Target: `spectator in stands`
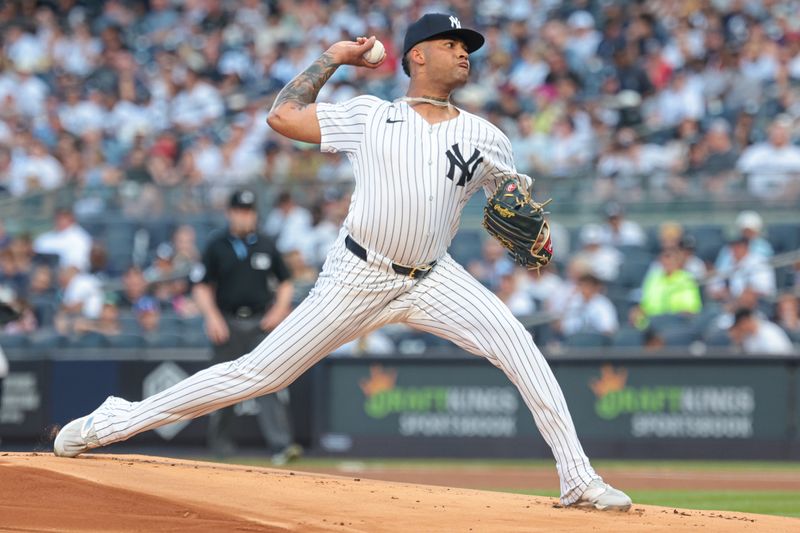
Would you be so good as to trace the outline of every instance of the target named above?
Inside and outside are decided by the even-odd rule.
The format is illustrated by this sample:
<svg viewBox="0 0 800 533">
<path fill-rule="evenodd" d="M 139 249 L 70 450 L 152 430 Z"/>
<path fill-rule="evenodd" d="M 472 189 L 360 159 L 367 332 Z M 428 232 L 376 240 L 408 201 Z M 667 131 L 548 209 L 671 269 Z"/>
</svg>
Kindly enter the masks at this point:
<svg viewBox="0 0 800 533">
<path fill-rule="evenodd" d="M 151 341 L 159 337 L 161 310 L 158 302 L 155 298 L 148 296 L 144 296 L 137 301 L 133 308 L 140 331 L 142 335 L 145 339 Z"/>
<path fill-rule="evenodd" d="M 792 118 L 786 115 L 779 115 L 771 124 L 769 128 L 769 137 L 766 142 L 755 144 L 744 150 L 737 163 L 737 168 L 747 175 L 748 191 L 763 200 L 795 198 L 800 190 L 800 147 L 791 144 Z"/>
<path fill-rule="evenodd" d="M 642 143 L 633 128 L 621 128 L 615 135 L 613 143 L 601 152 L 597 165 L 597 174 L 595 193 L 602 199 L 610 198 L 617 192 L 621 192 L 631 198 L 638 198 L 641 194 L 643 176 L 651 174 L 657 170 L 663 148 L 654 145 Z"/>
<path fill-rule="evenodd" d="M 796 338 L 800 338 L 800 299 L 797 295 L 790 293 L 784 293 L 779 296 L 776 306 L 776 322 L 788 333 Z"/>
<path fill-rule="evenodd" d="M 193 268 L 200 263 L 201 259 L 200 253 L 197 247 L 196 236 L 196 232 L 193 226 L 186 224 L 182 224 L 175 229 L 172 238 L 172 244 L 175 253 L 173 259 L 174 271 L 184 274 L 189 274 Z"/>
<path fill-rule="evenodd" d="M 594 17 L 587 11 L 581 10 L 572 12 L 567 20 L 567 25 L 569 29 L 569 36 L 565 43 L 565 51 L 568 63 L 576 70 L 581 70 L 587 68 L 587 62 L 595 57 L 599 45 L 602 39 L 601 33 L 596 30 Z"/>
<path fill-rule="evenodd" d="M 519 317 L 532 315 L 536 310 L 535 303 L 528 293 L 521 287 L 520 278 L 526 275 L 523 271 L 514 266 L 510 266 L 507 270 L 501 272 L 498 285 L 494 292 L 506 305 L 511 311 L 513 315 Z"/>
<path fill-rule="evenodd" d="M 312 255 L 302 246 L 308 241 L 307 237 L 311 230 L 311 216 L 308 210 L 298 205 L 294 200 L 290 192 L 284 191 L 278 197 L 273 208 L 266 217 L 263 228 L 265 233 L 276 241 L 279 252 L 284 254 L 295 250 L 299 252 L 305 264 L 307 256 Z"/>
<path fill-rule="evenodd" d="M 684 233 L 684 228 L 679 222 L 672 220 L 668 220 L 659 224 L 657 236 L 658 240 L 658 251 L 665 249 L 678 247 L 681 239 Z"/>
<path fill-rule="evenodd" d="M 604 285 L 601 279 L 590 273 L 581 275 L 577 283 L 577 291 L 572 294 L 567 301 L 560 320 L 554 324 L 555 329 L 561 333 L 565 338 L 578 333 L 597 333 L 608 336 L 613 335 L 619 328 L 617 313 L 613 304 L 603 293 Z"/>
<path fill-rule="evenodd" d="M 281 147 L 277 142 L 271 140 L 266 142 L 264 149 L 264 178 L 269 182 L 278 185 L 287 183 L 291 177 L 291 152 Z M 347 173 L 348 179 L 352 174 L 352 172 L 346 165 L 342 171 Z M 339 177 L 340 173 L 332 173 L 333 176 Z M 341 161 L 337 161 L 340 167 L 343 166 Z M 324 175 L 320 180 L 324 180 Z"/>
<path fill-rule="evenodd" d="M 99 242 L 93 242 L 90 249 L 89 260 L 89 272 L 98 278 L 103 283 L 110 281 L 115 273 L 109 271 L 108 252 L 105 246 Z"/>
<path fill-rule="evenodd" d="M 77 222 L 71 209 L 61 208 L 56 211 L 54 218 L 54 229 L 38 236 L 33 243 L 33 250 L 39 254 L 50 254 L 59 256 L 59 266 L 64 267 L 74 266 L 81 271 L 88 271 L 92 238 Z"/>
<path fill-rule="evenodd" d="M 219 179 L 223 180 L 229 191 L 237 186 L 245 185 L 263 174 L 264 166 L 263 155 L 261 147 L 254 138 L 248 137 L 247 133 L 251 123 L 251 118 L 245 114 L 239 114 L 230 126 L 227 138 L 221 149 L 222 163 Z"/>
<path fill-rule="evenodd" d="M 116 304 L 116 296 L 112 293 L 108 293 L 105 297 L 100 314 L 96 319 L 81 317 L 76 318 L 73 329 L 76 334 L 80 335 L 91 332 L 97 333 L 109 337 L 119 335 L 122 331 L 121 325 L 119 319 L 119 310 Z"/>
<path fill-rule="evenodd" d="M 123 308 L 128 309 L 133 309 L 139 300 L 147 295 L 148 285 L 147 281 L 144 276 L 142 270 L 136 266 L 131 266 L 124 274 L 122 279 L 123 287 L 120 295 L 120 301 L 119 305 Z"/>
<path fill-rule="evenodd" d="M 749 241 L 741 234 L 730 243 L 732 262 L 729 268 L 716 270 L 712 279 L 707 288 L 711 298 L 736 307 L 747 307 L 753 310 L 761 302 L 775 295 L 776 289 L 775 271 L 765 259 L 749 252 Z"/>
<path fill-rule="evenodd" d="M 467 270 L 484 285 L 491 290 L 495 290 L 499 285 L 501 275 L 514 267 L 514 263 L 508 258 L 505 248 L 495 239 L 491 237 L 487 237 L 482 244 L 482 255 L 480 259 L 472 262 L 468 265 Z"/>
<path fill-rule="evenodd" d="M 567 265 L 565 273 L 560 286 L 561 290 L 549 293 L 544 303 L 544 309 L 548 312 L 558 314 L 563 314 L 567 303 L 578 290 L 578 280 L 586 274 L 592 274 L 592 266 L 585 259 L 576 255 L 571 257 Z"/>
<path fill-rule="evenodd" d="M 322 200 L 312 208 L 312 230 L 309 237 L 311 241 L 310 252 L 308 259 L 310 265 L 317 270 L 321 269 L 330 248 L 337 238 L 347 213 L 350 197 L 349 195 L 344 195 L 336 189 L 330 189 L 325 192 Z"/>
<path fill-rule="evenodd" d="M 103 129 L 108 118 L 107 113 L 102 104 L 103 94 L 94 89 L 87 90 L 88 98 L 84 99 L 82 93 L 82 88 L 76 84 L 68 87 L 65 92 L 66 100 L 60 107 L 58 114 L 58 119 L 64 129 L 76 137 L 80 137 L 89 132 Z"/>
<path fill-rule="evenodd" d="M 614 75 L 620 90 L 629 90 L 637 93 L 643 96 L 649 96 L 653 91 L 654 87 L 642 65 L 638 63 L 637 51 L 633 46 L 629 45 L 624 48 L 616 51 L 613 56 Z"/>
<path fill-rule="evenodd" d="M 173 262 L 175 255 L 175 251 L 172 245 L 166 241 L 157 246 L 153 262 L 149 267 L 144 270 L 143 274 L 145 281 L 149 284 L 171 278 L 174 271 L 174 266 Z"/>
<path fill-rule="evenodd" d="M 0 251 L 0 283 L 14 291 L 19 292 L 23 290 L 27 287 L 29 281 L 28 272 L 20 269 L 14 259 L 14 256 L 9 247 L 4 250 Z"/>
<path fill-rule="evenodd" d="M 647 237 L 639 224 L 635 222 L 625 218 L 622 206 L 616 202 L 610 202 L 605 205 L 604 209 L 606 216 L 606 222 L 601 228 L 601 244 L 614 247 L 627 246 L 635 246 L 644 247 L 647 241 Z"/>
<path fill-rule="evenodd" d="M 164 242 L 158 245 L 153 263 L 142 273 L 149 286 L 152 294 L 164 309 L 172 308 L 173 304 L 177 305 L 183 315 L 192 316 L 198 314 L 193 311 L 193 307 L 186 297 L 189 287 L 187 278 L 189 272 L 177 272 L 174 264 L 175 250 L 169 242 Z"/>
<path fill-rule="evenodd" d="M 60 162 L 54 156 L 50 154 L 43 142 L 37 139 L 33 139 L 24 153 L 14 159 L 9 187 L 12 196 L 22 196 L 37 191 L 48 191 L 56 189 L 64 184 L 64 170 Z"/>
<path fill-rule="evenodd" d="M 679 256 L 679 262 L 681 270 L 688 272 L 698 283 L 702 281 L 706 278 L 708 272 L 704 261 L 695 254 L 696 246 L 696 239 L 690 234 L 686 234 L 681 238 L 677 248 Z"/>
<path fill-rule="evenodd" d="M 588 169 L 592 153 L 591 147 L 589 143 L 590 139 L 577 130 L 574 120 L 567 115 L 558 119 L 554 124 L 551 133 L 547 136 L 545 152 L 541 156 L 545 158 L 544 162 L 545 172 L 556 177 L 564 177 L 571 176 Z"/>
<path fill-rule="evenodd" d="M 6 145 L 2 143 L 2 139 L 0 139 L 0 200 L 5 196 L 12 196 L 12 182 L 14 170 L 13 167 L 13 161 L 10 148 Z M 0 128 L 4 125 L 0 120 Z"/>
<path fill-rule="evenodd" d="M 557 264 L 553 262 L 545 268 L 538 271 L 526 271 L 526 275 L 519 278 L 520 289 L 528 294 L 529 298 L 533 300 L 534 306 L 538 309 L 549 311 L 552 304 L 551 297 L 555 294 L 563 294 L 566 290 L 566 284 L 559 274 Z"/>
<path fill-rule="evenodd" d="M 223 116 L 225 108 L 224 103 L 217 88 L 205 78 L 201 72 L 190 67 L 186 70 L 181 89 L 171 103 L 171 121 L 180 131 L 187 134 L 211 125 L 216 120 Z"/>
<path fill-rule="evenodd" d="M 739 213 L 736 219 L 736 226 L 738 234 L 747 241 L 749 254 L 760 258 L 767 259 L 773 256 L 774 252 L 770 243 L 762 236 L 763 228 L 763 221 L 760 215 L 754 211 L 747 210 Z M 715 262 L 715 270 L 722 271 L 730 270 L 734 261 L 731 246 L 727 245 L 721 249 Z"/>
<path fill-rule="evenodd" d="M 713 177 L 717 177 L 734 169 L 738 158 L 738 153 L 735 148 L 731 134 L 731 127 L 725 119 L 715 119 L 709 126 L 701 144 L 704 149 L 700 159 L 692 163 L 689 172 L 709 174 Z"/>
<path fill-rule="evenodd" d="M 40 264 L 35 266 L 31 272 L 29 282 L 26 293 L 29 297 L 41 295 L 54 296 L 53 285 L 53 273 L 50 267 L 45 264 Z"/>
<path fill-rule="evenodd" d="M 690 82 L 688 74 L 685 70 L 681 69 L 674 72 L 667 88 L 660 93 L 657 104 L 655 107 L 657 114 L 655 121 L 659 127 L 672 128 L 677 126 L 686 119 L 695 120 L 701 119 L 705 113 L 703 96 L 701 88 L 696 84 Z"/>
<path fill-rule="evenodd" d="M 75 266 L 60 267 L 58 278 L 59 284 L 63 292 L 60 301 L 60 307 L 55 318 L 56 329 L 63 335 L 73 331 L 74 322 L 79 316 L 94 320 L 100 316 L 104 299 L 104 295 L 99 280 L 91 274 L 83 273 Z"/>
<path fill-rule="evenodd" d="M 694 254 L 697 246 L 696 239 L 690 233 L 684 233 L 681 225 L 673 222 L 668 222 L 660 225 L 659 237 L 660 247 L 659 251 L 670 250 L 677 250 L 679 261 L 679 268 L 687 272 L 699 283 L 703 281 L 707 275 L 708 270 L 704 261 Z M 664 270 L 658 257 L 650 266 L 644 278 L 655 272 L 660 272 Z"/>
<path fill-rule="evenodd" d="M 631 323 L 641 328 L 647 326 L 649 317 L 661 315 L 673 315 L 677 314 L 690 315 L 699 313 L 702 308 L 702 303 L 700 291 L 697 281 L 691 274 L 681 268 L 681 250 L 668 248 L 662 251 L 659 257 L 660 268 L 652 270 L 646 277 L 643 284 L 641 299 L 639 305 L 631 309 L 629 317 Z"/>
<path fill-rule="evenodd" d="M 756 315 L 752 309 L 742 308 L 735 312 L 733 324 L 729 329 L 729 333 L 734 343 L 742 348 L 745 353 L 757 355 L 791 355 L 795 353 L 794 346 L 786 333 L 777 325 Z"/>
<path fill-rule="evenodd" d="M 12 254 L 17 267 L 24 272 L 30 272 L 34 262 L 47 262 L 48 258 L 44 257 L 38 257 L 33 249 L 33 239 L 29 233 L 22 233 L 15 236 L 9 244 L 8 249 Z"/>
<path fill-rule="evenodd" d="M 0 301 L 4 308 L 0 314 L 0 332 L 11 335 L 24 335 L 29 334 L 35 331 L 38 325 L 35 314 L 29 303 L 25 299 L 20 298 L 20 294 L 11 287 L 7 285 L 0 284 Z M 13 316 L 8 315 L 10 311 Z"/>
<path fill-rule="evenodd" d="M 7 248 L 10 244 L 12 240 L 11 236 L 7 233 L 6 228 L 5 222 L 0 218 L 0 250 Z"/>
<path fill-rule="evenodd" d="M 577 258 L 590 265 L 592 269 L 592 273 L 605 283 L 616 280 L 619 274 L 619 270 L 623 257 L 619 251 L 603 242 L 603 230 L 598 224 L 587 224 L 581 230 L 580 235 L 580 239 L 582 247 L 576 254 Z"/>
</svg>

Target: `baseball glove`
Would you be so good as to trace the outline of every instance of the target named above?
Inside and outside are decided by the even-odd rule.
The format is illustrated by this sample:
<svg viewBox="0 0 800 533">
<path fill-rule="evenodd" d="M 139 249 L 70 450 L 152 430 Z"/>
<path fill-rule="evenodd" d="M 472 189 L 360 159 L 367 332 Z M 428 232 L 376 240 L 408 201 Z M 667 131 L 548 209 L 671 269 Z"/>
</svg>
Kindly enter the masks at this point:
<svg viewBox="0 0 800 533">
<path fill-rule="evenodd" d="M 514 176 L 503 180 L 489 199 L 484 209 L 483 225 L 489 233 L 496 238 L 509 252 L 514 261 L 530 270 L 537 270 L 550 262 L 553 252 L 549 225 L 544 216 L 544 208 L 551 200 L 541 203 L 533 201 L 524 178 Z"/>
</svg>

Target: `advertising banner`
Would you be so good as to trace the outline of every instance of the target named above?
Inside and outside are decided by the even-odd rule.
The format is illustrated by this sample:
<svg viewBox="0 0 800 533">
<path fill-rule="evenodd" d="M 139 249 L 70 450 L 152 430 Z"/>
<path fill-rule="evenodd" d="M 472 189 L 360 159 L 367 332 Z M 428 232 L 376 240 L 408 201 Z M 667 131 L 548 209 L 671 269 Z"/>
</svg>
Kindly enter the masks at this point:
<svg viewBox="0 0 800 533">
<path fill-rule="evenodd" d="M 516 389 L 500 371 L 488 365 L 464 364 L 456 361 L 445 364 L 395 364 L 387 363 L 331 365 L 329 379 L 329 431 L 351 435 L 394 435 L 406 437 L 458 437 L 507 438 L 537 434 L 531 416 Z"/>
<path fill-rule="evenodd" d="M 753 441 L 780 443 L 789 435 L 791 390 L 797 387 L 785 365 L 772 362 L 731 363 L 723 361 L 673 363 L 641 360 L 607 362 L 599 361 L 552 361 L 553 370 L 562 387 L 581 439 L 595 450 L 611 450 L 617 443 L 645 454 L 651 442 L 698 444 L 694 449 L 710 449 L 717 440 L 746 443 L 738 449 L 745 450 Z M 475 360 L 451 360 L 443 362 L 374 360 L 370 361 L 332 361 L 327 364 L 327 413 L 322 430 L 321 446 L 329 451 L 363 450 L 360 444 L 396 446 L 398 439 L 425 448 L 424 442 L 449 438 L 460 447 L 477 449 L 489 442 L 527 445 L 541 440 L 529 411 L 515 387 L 503 373 L 487 363 Z"/>
<path fill-rule="evenodd" d="M 755 364 L 694 363 L 690 365 L 652 364 L 638 361 L 634 363 L 606 363 L 562 366 L 556 370 L 581 437 L 603 440 L 622 439 L 776 439 L 785 437 L 788 417 L 789 379 L 785 368 L 779 365 Z"/>
<path fill-rule="evenodd" d="M 10 366 L 10 372 L 2 381 L 0 407 L 0 439 L 18 437 L 29 437 L 38 438 L 43 435 L 48 418 L 49 397 L 47 387 L 47 364 L 42 361 L 14 361 Z"/>
</svg>

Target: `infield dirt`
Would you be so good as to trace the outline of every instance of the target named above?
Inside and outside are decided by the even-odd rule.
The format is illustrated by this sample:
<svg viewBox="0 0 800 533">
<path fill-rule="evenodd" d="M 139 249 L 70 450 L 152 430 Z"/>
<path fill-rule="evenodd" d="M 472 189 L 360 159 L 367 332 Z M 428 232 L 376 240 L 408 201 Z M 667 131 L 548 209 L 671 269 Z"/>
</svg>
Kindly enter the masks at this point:
<svg viewBox="0 0 800 533">
<path fill-rule="evenodd" d="M 715 511 L 702 511 L 635 505 L 629 513 L 612 513 L 562 508 L 555 499 L 466 489 L 392 482 L 244 466 L 228 465 L 141 456 L 91 454 L 77 459 L 60 459 L 51 455 L 0 453 L 0 531 L 92 531 L 115 532 L 148 531 L 244 531 L 432 532 L 611 531 L 617 532 L 670 531 L 738 532 L 743 531 L 800 531 L 800 519 Z"/>
</svg>

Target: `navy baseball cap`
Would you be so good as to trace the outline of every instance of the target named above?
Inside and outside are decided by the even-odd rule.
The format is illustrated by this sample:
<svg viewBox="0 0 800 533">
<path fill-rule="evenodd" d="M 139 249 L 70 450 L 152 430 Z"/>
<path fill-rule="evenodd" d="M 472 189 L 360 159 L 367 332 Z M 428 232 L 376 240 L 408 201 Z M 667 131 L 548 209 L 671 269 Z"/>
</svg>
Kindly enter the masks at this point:
<svg viewBox="0 0 800 533">
<path fill-rule="evenodd" d="M 242 189 L 233 193 L 230 199 L 229 206 L 231 208 L 254 209 L 256 208 L 256 198 L 255 193 L 247 189 Z"/>
<path fill-rule="evenodd" d="M 437 13 L 430 13 L 423 16 L 408 27 L 405 35 L 403 49 L 403 56 L 418 43 L 435 38 L 451 35 L 463 40 L 469 53 L 476 51 L 484 44 L 484 37 L 476 31 L 470 29 L 462 28 L 459 19 L 452 15 Z"/>
</svg>

